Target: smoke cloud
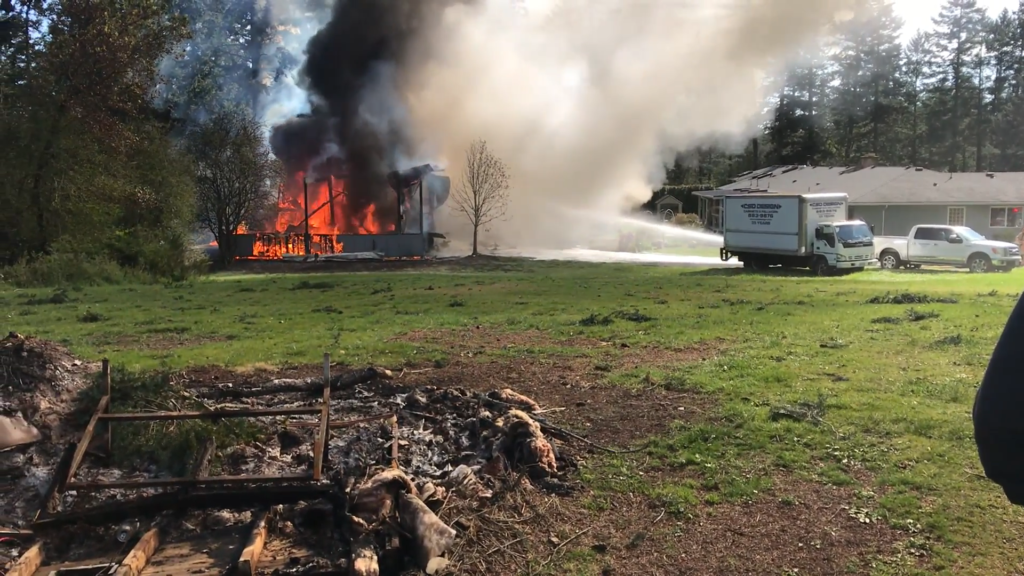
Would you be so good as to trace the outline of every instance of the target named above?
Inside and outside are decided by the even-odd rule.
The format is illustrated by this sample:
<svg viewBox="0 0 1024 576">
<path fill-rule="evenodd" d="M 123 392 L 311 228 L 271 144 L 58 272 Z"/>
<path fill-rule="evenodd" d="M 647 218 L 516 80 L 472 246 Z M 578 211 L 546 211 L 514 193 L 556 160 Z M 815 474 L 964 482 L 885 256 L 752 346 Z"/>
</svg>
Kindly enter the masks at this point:
<svg viewBox="0 0 1024 576">
<path fill-rule="evenodd" d="M 755 134 L 764 109 L 766 75 L 822 33 L 852 3 L 844 0 L 573 0 L 527 2 L 528 15 L 519 14 L 509 0 L 490 0 L 447 7 L 438 22 L 417 39 L 420 54 L 429 55 L 413 67 L 399 69 L 412 140 L 447 163 L 456 182 L 465 151 L 475 138 L 485 138 L 490 148 L 510 166 L 513 179 L 509 220 L 492 230 L 499 242 L 525 247 L 550 247 L 585 241 L 594 227 L 581 213 L 609 214 L 646 201 L 664 177 L 664 162 L 674 152 L 712 141 L 737 143 Z"/>
<path fill-rule="evenodd" d="M 346 193 L 354 209 L 360 210 L 371 203 L 386 201 L 390 191 L 386 175 L 393 170 L 403 168 L 416 156 L 414 142 L 409 133 L 410 121 L 405 112 L 401 86 L 403 71 L 414 69 L 416 59 L 413 48 L 432 31 L 438 30 L 445 9 L 457 0 L 337 0 L 330 21 L 311 38 L 306 49 L 306 60 L 301 71 L 303 83 L 315 105 L 310 117 L 293 120 L 276 127 L 270 138 L 276 155 L 292 165 L 296 155 L 312 162 L 318 155 L 308 155 L 310 150 L 335 151 L 346 161 Z"/>
<path fill-rule="evenodd" d="M 608 217 L 647 200 L 664 178 L 664 164 L 678 151 L 709 143 L 740 145 L 756 133 L 765 108 L 766 79 L 810 43 L 858 0 L 370 0 L 335 0 L 328 17 L 326 0 L 305 0 L 302 10 L 287 0 L 265 0 L 284 41 L 266 48 L 260 66 L 269 72 L 259 111 L 274 128 L 270 140 L 275 153 L 296 171 L 329 154 L 343 156 L 349 176 L 345 192 L 357 203 L 377 202 L 388 193 L 387 172 L 429 162 L 445 165 L 456 183 L 470 142 L 480 137 L 509 165 L 513 179 L 508 221 L 495 224 L 491 234 L 503 245 L 548 247 L 585 242 Z M 449 231 L 466 224 L 450 213 L 440 229 Z M 301 43 L 305 51 L 301 69 L 294 64 Z"/>
</svg>

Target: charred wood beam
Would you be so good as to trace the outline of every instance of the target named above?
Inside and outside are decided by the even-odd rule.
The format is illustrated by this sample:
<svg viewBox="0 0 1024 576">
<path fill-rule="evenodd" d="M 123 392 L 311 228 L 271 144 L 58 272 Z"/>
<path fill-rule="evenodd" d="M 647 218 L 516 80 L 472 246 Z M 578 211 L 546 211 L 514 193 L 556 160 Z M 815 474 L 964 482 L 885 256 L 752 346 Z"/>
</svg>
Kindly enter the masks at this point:
<svg viewBox="0 0 1024 576">
<path fill-rule="evenodd" d="M 214 438 L 208 438 L 201 449 L 196 455 L 193 461 L 187 478 L 199 480 L 208 477 L 212 458 L 216 451 L 216 442 Z M 178 495 L 183 497 L 195 486 L 186 486 L 179 487 Z"/>
<path fill-rule="evenodd" d="M 110 366 L 109 359 L 105 358 L 102 361 L 102 374 L 105 390 L 105 394 L 108 398 L 112 398 L 112 392 Z M 113 457 L 112 446 L 112 424 L 108 422 L 106 425 L 106 452 L 108 457 Z M 104 411 L 109 411 L 110 407 L 110 402 L 108 402 L 107 409 Z"/>
<path fill-rule="evenodd" d="M 0 538 L 8 538 L 14 540 L 31 540 L 35 538 L 34 533 L 30 530 L 0 527 Z"/>
<path fill-rule="evenodd" d="M 50 514 L 57 512 L 61 498 L 67 484 L 68 476 L 74 456 L 77 452 L 77 443 L 71 442 L 66 447 L 52 474 L 51 480 L 49 485 L 40 504 L 40 508 L 37 512 L 35 519 L 38 520 Z"/>
<path fill-rule="evenodd" d="M 151 558 L 161 543 L 161 531 L 159 527 L 154 527 L 144 534 L 117 568 L 114 576 L 140 576 Z"/>
<path fill-rule="evenodd" d="M 6 576 L 33 576 L 39 569 L 42 564 L 44 555 L 41 542 L 34 545 L 23 554 L 6 573 Z"/>
<path fill-rule="evenodd" d="M 330 421 L 328 425 L 330 429 L 338 429 L 345 428 L 367 423 L 377 422 L 390 419 L 395 416 L 394 412 L 375 416 L 342 421 Z M 293 421 L 288 423 L 288 427 L 293 428 L 316 428 L 322 424 L 318 421 Z"/>
<path fill-rule="evenodd" d="M 399 453 L 399 429 L 397 415 L 391 419 L 393 437 L 391 449 L 391 455 L 392 461 L 391 465 L 393 469 L 398 469 Z"/>
<path fill-rule="evenodd" d="M 203 398 L 226 399 L 240 399 L 274 395 L 288 393 L 300 393 L 315 394 L 321 392 L 323 387 L 323 382 L 321 378 L 307 378 L 309 379 L 276 383 L 270 382 L 263 385 L 249 388 L 212 388 L 197 392 L 197 396 Z M 330 387 L 332 391 L 342 390 L 370 382 L 380 375 L 377 369 L 371 367 L 363 370 L 333 377 L 330 381 Z"/>
<path fill-rule="evenodd" d="M 319 426 L 319 431 L 314 446 L 313 480 L 318 481 L 321 479 L 324 457 L 324 452 L 328 442 L 330 413 L 330 354 L 324 353 L 324 374 L 322 402 Z"/>
<path fill-rule="evenodd" d="M 237 576 L 255 576 L 260 556 L 262 552 L 267 534 L 267 525 L 268 509 L 263 509 L 254 516 L 251 530 L 244 548 L 242 550 L 237 566 Z"/>
<path fill-rule="evenodd" d="M 66 482 L 70 483 L 74 475 L 81 463 L 95 431 L 96 426 L 101 416 L 105 415 L 104 413 L 109 405 L 110 395 L 105 395 L 100 400 L 94 413 L 82 435 L 76 448 L 67 476 Z"/>
<path fill-rule="evenodd" d="M 98 415 L 99 420 L 110 421 L 131 422 L 197 420 L 201 419 L 212 420 L 231 418 L 245 418 L 306 415 L 319 414 L 321 410 L 317 407 L 278 408 L 272 409 L 225 409 L 190 412 L 165 412 L 102 414 Z"/>
<path fill-rule="evenodd" d="M 329 222 L 332 226 L 336 224 L 335 215 L 335 202 L 334 181 L 334 177 L 330 176 L 328 179 L 329 203 L 330 205 Z"/>
<path fill-rule="evenodd" d="M 66 489 L 81 491 L 97 491 L 109 489 L 123 489 L 169 487 L 226 486 L 254 484 L 280 484 L 301 481 L 308 481 L 312 479 L 310 474 L 302 473 L 302 474 L 271 476 L 219 476 L 199 478 L 184 477 L 178 478 L 158 478 L 124 481 L 68 483 Z"/>
<path fill-rule="evenodd" d="M 200 479 L 208 476 L 213 455 L 216 453 L 216 442 L 214 438 L 209 438 L 207 440 L 191 466 L 189 475 L 191 478 Z"/>
<path fill-rule="evenodd" d="M 307 484 L 296 486 L 259 486 L 225 490 L 193 492 L 183 497 L 174 492 L 146 496 L 126 501 L 101 504 L 87 509 L 59 514 L 37 521 L 33 525 L 33 530 L 37 533 L 79 524 L 93 526 L 101 526 L 113 524 L 135 517 L 151 517 L 166 511 L 184 511 L 205 509 L 250 510 L 254 507 L 270 507 L 324 499 L 337 500 L 338 496 L 333 486 Z"/>
</svg>

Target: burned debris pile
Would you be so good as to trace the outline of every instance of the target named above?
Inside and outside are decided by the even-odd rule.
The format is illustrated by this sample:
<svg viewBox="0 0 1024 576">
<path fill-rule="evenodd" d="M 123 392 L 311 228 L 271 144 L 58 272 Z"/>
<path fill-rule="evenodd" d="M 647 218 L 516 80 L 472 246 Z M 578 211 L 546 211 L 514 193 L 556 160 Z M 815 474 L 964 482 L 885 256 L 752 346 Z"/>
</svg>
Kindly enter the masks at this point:
<svg viewBox="0 0 1024 576">
<path fill-rule="evenodd" d="M 323 377 L 275 380 L 255 385 L 208 383 L 176 386 L 178 411 L 117 413 L 112 405 L 108 366 L 98 384 L 103 395 L 97 405 L 88 407 L 88 425 L 78 425 L 72 438 L 51 434 L 55 426 L 37 424 L 38 409 L 24 413 L 27 426 L 40 425 L 34 444 L 14 446 L 0 452 L 0 474 L 8 474 L 12 489 L 4 492 L 0 476 L 0 527 L 28 531 L 60 555 L 81 556 L 75 545 L 94 551 L 103 543 L 135 544 L 132 552 L 112 562 L 145 562 L 163 543 L 232 526 L 245 530 L 245 544 L 233 567 L 253 575 L 266 541 L 286 541 L 314 552 L 274 568 L 275 573 L 297 574 L 339 570 L 362 576 L 418 570 L 434 573 L 459 568 L 460 554 L 481 557 L 467 542 L 479 541 L 481 530 L 472 520 L 504 502 L 571 493 L 577 489 L 571 446 L 579 437 L 546 421 L 539 403 L 508 388 L 481 395 L 461 388 L 419 387 L 404 384 L 402 374 L 371 368 L 332 375 L 328 358 Z M 245 422 L 260 431 L 253 441 L 237 445 L 217 445 L 217 438 L 199 438 L 187 475 L 176 477 L 143 461 L 132 469 L 114 468 L 110 447 L 121 422 L 145 422 L 173 433 L 175 424 L 188 420 Z M 54 378 L 50 384 L 57 391 L 82 390 L 86 378 Z M 41 476 L 31 480 L 21 467 L 39 468 Z M 63 417 L 71 415 L 71 403 L 62 399 Z M 76 533 L 74 543 L 58 534 Z M 4 367 L 12 374 L 21 368 Z"/>
<path fill-rule="evenodd" d="M 0 341 L 0 527 L 11 525 L 10 518 L 22 518 L 35 512 L 52 474 L 52 467 L 60 457 L 63 445 L 74 439 L 75 431 L 70 417 L 74 409 L 76 396 L 88 386 L 99 365 L 85 363 L 73 357 L 64 347 L 52 342 L 11 333 Z"/>
</svg>

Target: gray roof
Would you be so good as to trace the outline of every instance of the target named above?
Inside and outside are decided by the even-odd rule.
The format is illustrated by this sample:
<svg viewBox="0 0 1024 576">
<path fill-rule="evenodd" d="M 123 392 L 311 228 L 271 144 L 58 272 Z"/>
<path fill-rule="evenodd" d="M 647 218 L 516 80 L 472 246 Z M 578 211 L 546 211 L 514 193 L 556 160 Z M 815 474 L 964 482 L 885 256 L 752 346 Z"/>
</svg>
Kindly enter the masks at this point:
<svg viewBox="0 0 1024 576">
<path fill-rule="evenodd" d="M 869 205 L 886 204 L 1024 204 L 1024 172 L 974 173 L 947 173 L 912 167 L 871 167 L 867 168 L 841 167 L 773 166 L 741 175 L 732 183 L 713 191 L 694 193 L 705 196 L 714 196 L 726 192 L 843 192 L 849 195 L 851 204 Z"/>
</svg>

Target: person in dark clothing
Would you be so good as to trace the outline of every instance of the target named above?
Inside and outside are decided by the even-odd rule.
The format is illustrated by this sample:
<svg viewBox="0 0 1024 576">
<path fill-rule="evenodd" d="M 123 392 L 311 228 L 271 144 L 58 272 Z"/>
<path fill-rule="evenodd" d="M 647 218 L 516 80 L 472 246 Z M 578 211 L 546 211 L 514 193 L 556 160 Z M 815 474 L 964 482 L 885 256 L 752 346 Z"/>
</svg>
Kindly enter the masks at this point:
<svg viewBox="0 0 1024 576">
<path fill-rule="evenodd" d="M 1002 487 L 1009 501 L 1016 505 L 1024 505 L 1024 373 L 1021 369 L 1021 362 L 1024 357 L 1024 297 L 1016 305 L 998 341 L 975 399 L 972 415 L 979 458 L 987 477 Z"/>
</svg>

